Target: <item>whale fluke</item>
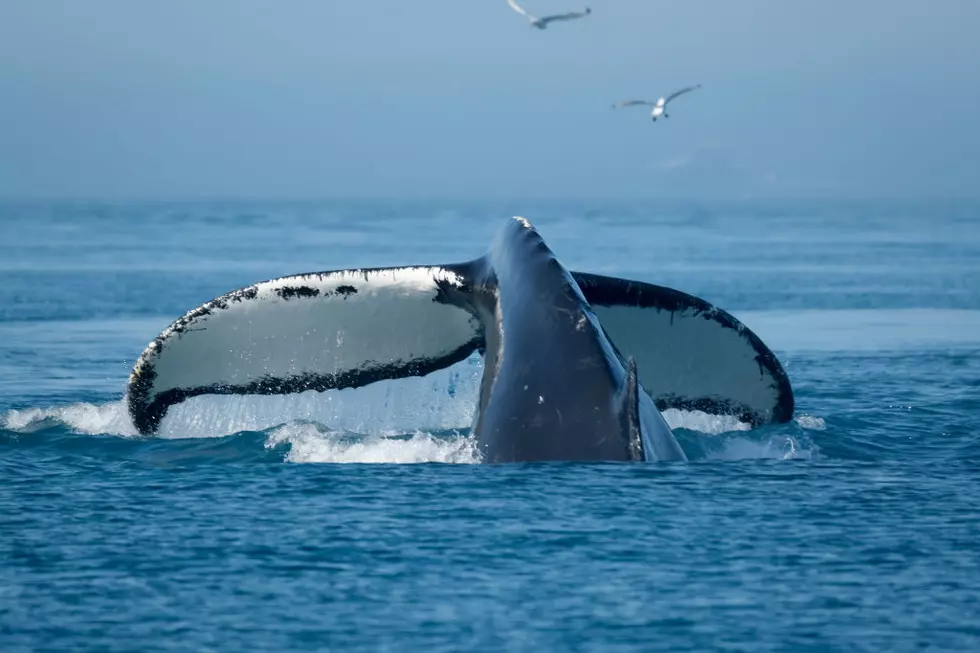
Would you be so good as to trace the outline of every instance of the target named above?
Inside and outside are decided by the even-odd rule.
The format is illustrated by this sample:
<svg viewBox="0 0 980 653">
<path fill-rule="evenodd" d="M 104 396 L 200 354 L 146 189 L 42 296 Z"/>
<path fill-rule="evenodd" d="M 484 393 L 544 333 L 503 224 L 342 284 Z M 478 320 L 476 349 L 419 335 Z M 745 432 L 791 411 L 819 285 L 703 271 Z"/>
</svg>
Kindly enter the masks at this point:
<svg viewBox="0 0 980 653">
<path fill-rule="evenodd" d="M 326 271 L 272 279 L 222 295 L 185 314 L 153 340 L 141 354 L 130 376 L 127 393 L 130 415 L 141 434 L 154 434 L 170 407 L 195 396 L 212 394 L 263 395 L 360 387 L 386 379 L 422 376 L 462 361 L 477 351 L 485 357 L 484 374 L 475 427 L 490 460 L 683 460 L 684 455 L 659 412 L 671 407 L 735 416 L 754 425 L 791 420 L 795 402 L 788 377 L 774 354 L 752 331 L 728 313 L 699 298 L 669 288 L 631 280 L 566 270 L 530 224 L 519 218 L 508 223 L 484 257 L 455 264 Z M 616 431 L 619 439 L 580 440 L 554 436 L 556 429 Z"/>
</svg>

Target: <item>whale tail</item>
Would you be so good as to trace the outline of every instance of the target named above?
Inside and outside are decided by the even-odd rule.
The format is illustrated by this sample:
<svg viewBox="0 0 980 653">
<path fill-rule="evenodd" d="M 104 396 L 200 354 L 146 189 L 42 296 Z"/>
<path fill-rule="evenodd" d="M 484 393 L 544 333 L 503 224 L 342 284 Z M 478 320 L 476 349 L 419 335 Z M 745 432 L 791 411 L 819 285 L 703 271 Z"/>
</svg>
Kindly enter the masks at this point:
<svg viewBox="0 0 980 653">
<path fill-rule="evenodd" d="M 170 407 L 199 395 L 278 395 L 364 386 L 382 380 L 424 375 L 452 365 L 486 349 L 487 325 L 495 317 L 478 312 L 474 296 L 493 291 L 494 278 L 476 279 L 470 262 L 461 264 L 329 271 L 272 279 L 217 297 L 179 318 L 148 345 L 132 369 L 127 390 L 129 412 L 140 434 L 155 433 Z M 699 298 L 672 289 L 631 280 L 569 272 L 614 348 L 628 364 L 622 394 L 623 414 L 634 425 L 663 422 L 647 415 L 668 408 L 732 415 L 755 426 L 790 420 L 795 405 L 789 379 L 775 355 L 752 331 L 728 313 Z M 639 440 L 630 439 L 631 455 L 661 458 L 657 451 L 644 451 L 645 435 L 639 427 Z"/>
</svg>

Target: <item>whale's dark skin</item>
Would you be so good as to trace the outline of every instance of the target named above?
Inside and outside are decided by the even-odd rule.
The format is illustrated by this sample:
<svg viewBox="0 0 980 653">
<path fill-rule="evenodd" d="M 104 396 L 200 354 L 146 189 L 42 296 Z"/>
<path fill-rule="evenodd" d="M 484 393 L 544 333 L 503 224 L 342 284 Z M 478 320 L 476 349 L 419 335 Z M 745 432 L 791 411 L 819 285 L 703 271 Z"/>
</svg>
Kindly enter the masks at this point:
<svg viewBox="0 0 980 653">
<path fill-rule="evenodd" d="M 522 219 L 513 219 L 499 233 L 485 257 L 457 267 L 457 271 L 473 283 L 468 293 L 447 291 L 445 299 L 467 308 L 477 316 L 484 328 L 484 371 L 473 430 L 485 462 L 683 460 L 686 456 L 650 397 L 639 384 L 632 361 L 624 360 L 607 337 L 573 276 L 565 269 L 534 228 Z"/>
</svg>

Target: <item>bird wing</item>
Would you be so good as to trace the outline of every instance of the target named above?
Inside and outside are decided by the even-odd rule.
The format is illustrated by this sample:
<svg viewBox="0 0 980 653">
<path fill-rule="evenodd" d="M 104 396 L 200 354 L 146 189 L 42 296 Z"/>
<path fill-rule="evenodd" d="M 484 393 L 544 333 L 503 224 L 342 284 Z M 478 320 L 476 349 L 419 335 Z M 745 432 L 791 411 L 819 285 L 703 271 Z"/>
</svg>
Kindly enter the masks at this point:
<svg viewBox="0 0 980 653">
<path fill-rule="evenodd" d="M 639 105 L 654 106 L 654 103 L 648 101 L 640 100 L 626 100 L 628 101 L 623 101 L 613 104 L 611 108 L 621 108 L 631 106 Z"/>
<path fill-rule="evenodd" d="M 530 14 L 513 0 L 507 0 L 507 1 L 511 8 L 515 10 L 518 13 L 526 17 L 531 20 L 537 20 L 534 16 Z"/>
<path fill-rule="evenodd" d="M 686 93 L 697 89 L 701 87 L 701 83 L 693 86 L 686 87 L 677 91 L 676 91 L 665 98 L 665 104 L 669 102 L 673 99 L 681 95 Z"/>
<path fill-rule="evenodd" d="M 544 17 L 540 19 L 540 22 L 547 23 L 556 21 L 571 20 L 585 17 L 591 13 L 591 9 L 586 7 L 583 11 L 577 12 L 570 12 L 562 14 L 558 14 Z"/>
</svg>

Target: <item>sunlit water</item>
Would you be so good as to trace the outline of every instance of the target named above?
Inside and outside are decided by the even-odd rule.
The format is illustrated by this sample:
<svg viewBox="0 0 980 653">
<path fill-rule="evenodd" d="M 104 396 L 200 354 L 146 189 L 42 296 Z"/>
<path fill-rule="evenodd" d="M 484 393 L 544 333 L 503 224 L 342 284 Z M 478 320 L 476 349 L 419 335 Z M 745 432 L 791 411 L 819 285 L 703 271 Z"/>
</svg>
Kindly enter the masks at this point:
<svg viewBox="0 0 980 653">
<path fill-rule="evenodd" d="M 980 650 L 980 204 L 803 202 L 681 203 L 365 203 L 0 205 L 0 651 L 313 650 L 456 651 L 843 651 Z M 727 308 L 759 334 L 783 360 L 797 394 L 797 415 L 792 423 L 752 431 L 732 418 L 674 411 L 665 414 L 692 460 L 685 464 L 563 464 L 483 466 L 468 432 L 481 366 L 476 358 L 434 375 L 346 391 L 278 398 L 197 398 L 172 411 L 157 438 L 138 438 L 122 403 L 126 376 L 143 347 L 176 316 L 216 295 L 268 277 L 321 269 L 462 261 L 479 255 L 507 215 L 532 218 L 567 267 L 673 285 Z"/>
</svg>

